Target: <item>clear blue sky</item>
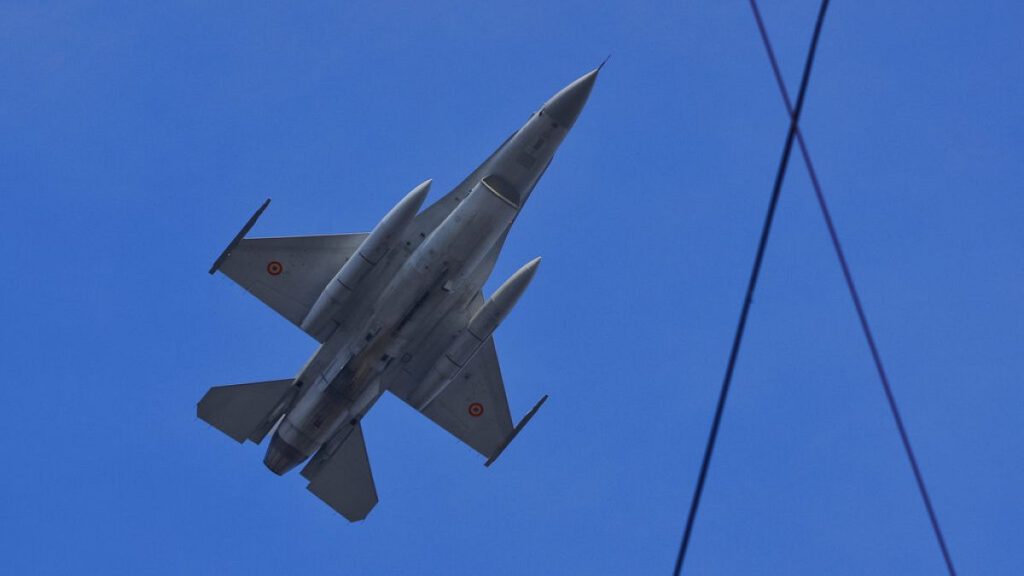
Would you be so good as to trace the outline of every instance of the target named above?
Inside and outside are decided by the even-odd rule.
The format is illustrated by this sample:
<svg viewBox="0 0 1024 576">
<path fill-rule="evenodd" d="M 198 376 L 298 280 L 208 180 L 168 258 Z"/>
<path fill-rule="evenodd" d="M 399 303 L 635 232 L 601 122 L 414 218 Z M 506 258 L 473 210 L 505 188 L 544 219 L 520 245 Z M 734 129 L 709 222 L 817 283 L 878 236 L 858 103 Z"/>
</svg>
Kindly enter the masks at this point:
<svg viewBox="0 0 1024 576">
<path fill-rule="evenodd" d="M 4 2 L 0 9 L 0 205 L 4 465 L 0 477 L 0 570 L 7 573 L 254 574 L 660 574 L 672 565 L 787 122 L 746 1 L 725 2 L 370 3 L 364 8 L 327 3 Z M 803 123 L 955 560 L 964 574 L 1024 574 L 1024 303 L 1024 189 L 1024 10 L 1019 3 L 874 1 L 834 2 L 826 24 Z M 239 446 L 195 418 L 193 405 L 211 385 L 291 377 L 314 350 L 314 342 L 223 277 L 205 274 L 212 260 L 264 197 L 275 199 L 254 236 L 366 231 L 415 183 L 434 177 L 433 199 L 458 182 L 552 93 L 611 54 L 585 112 L 514 229 L 489 288 L 532 257 L 545 257 L 538 277 L 496 337 L 513 412 L 520 416 L 544 392 L 552 399 L 494 467 L 393 397 L 385 397 L 364 422 L 381 502 L 364 524 L 350 525 L 305 491 L 298 474 L 277 478 L 261 464 L 263 447 Z M 687 566 L 689 574 L 941 574 L 942 564 L 801 164 L 792 163 Z M 794 90 L 816 12 L 816 1 L 765 1 L 763 12 Z"/>
</svg>

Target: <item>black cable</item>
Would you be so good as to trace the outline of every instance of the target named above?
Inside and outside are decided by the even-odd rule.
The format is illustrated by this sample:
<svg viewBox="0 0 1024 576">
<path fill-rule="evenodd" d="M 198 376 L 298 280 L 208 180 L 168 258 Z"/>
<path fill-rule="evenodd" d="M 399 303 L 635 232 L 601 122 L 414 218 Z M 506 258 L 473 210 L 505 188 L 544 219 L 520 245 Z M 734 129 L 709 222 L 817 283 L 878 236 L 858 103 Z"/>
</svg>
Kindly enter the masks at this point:
<svg viewBox="0 0 1024 576">
<path fill-rule="evenodd" d="M 810 176 L 817 201 L 824 219 L 859 320 L 887 399 L 921 496 L 923 500 L 937 541 L 950 576 L 956 576 L 956 572 L 921 472 L 914 453 L 871 330 L 834 224 L 803 136 L 798 126 L 796 136 L 807 169 Z M 790 99 L 769 37 L 761 16 L 756 0 L 749 0 L 754 16 L 787 111 L 792 117 L 793 111 Z"/>
<path fill-rule="evenodd" d="M 734 370 L 765 251 L 785 175 L 805 97 L 820 34 L 829 0 L 822 0 L 805 65 L 796 103 L 796 107 L 792 115 L 781 160 L 779 164 L 768 209 L 763 226 L 756 254 L 719 397 L 697 482 L 692 499 L 674 571 L 675 576 L 680 576 L 685 558 L 714 448 Z"/>
</svg>

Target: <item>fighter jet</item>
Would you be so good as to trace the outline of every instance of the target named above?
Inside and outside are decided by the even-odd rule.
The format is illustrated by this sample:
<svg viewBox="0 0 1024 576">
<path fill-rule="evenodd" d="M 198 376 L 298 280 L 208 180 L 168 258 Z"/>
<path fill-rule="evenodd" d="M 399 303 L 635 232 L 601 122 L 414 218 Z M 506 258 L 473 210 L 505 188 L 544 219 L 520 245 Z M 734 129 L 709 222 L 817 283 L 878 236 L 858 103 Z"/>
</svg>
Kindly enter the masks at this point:
<svg viewBox="0 0 1024 576">
<path fill-rule="evenodd" d="M 319 342 L 319 348 L 294 378 L 211 388 L 197 404 L 198 417 L 240 443 L 248 440 L 258 444 L 273 431 L 263 463 L 278 476 L 309 460 L 301 470 L 310 491 L 350 521 L 363 520 L 378 501 L 361 428 L 362 419 L 386 390 L 392 393 L 484 456 L 489 467 L 548 398 L 544 396 L 514 427 L 492 335 L 526 289 L 537 270 L 539 257 L 521 267 L 488 298 L 482 293 L 513 223 L 586 103 L 601 67 L 575 80 L 552 97 L 459 185 L 420 213 L 432 181 L 415 186 L 369 233 L 259 238 L 245 238 L 270 201 L 257 210 L 214 263 L 209 273 L 221 272 Z"/>
</svg>

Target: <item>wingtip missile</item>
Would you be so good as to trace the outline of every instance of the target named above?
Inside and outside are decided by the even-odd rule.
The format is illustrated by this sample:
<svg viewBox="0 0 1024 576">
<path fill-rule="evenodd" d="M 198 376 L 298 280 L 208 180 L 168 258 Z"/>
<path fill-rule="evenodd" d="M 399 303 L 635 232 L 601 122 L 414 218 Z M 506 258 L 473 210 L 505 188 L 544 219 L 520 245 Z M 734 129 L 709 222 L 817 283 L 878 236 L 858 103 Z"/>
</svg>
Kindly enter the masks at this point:
<svg viewBox="0 0 1024 576">
<path fill-rule="evenodd" d="M 507 436 L 496 451 L 484 464 L 485 467 L 490 467 L 505 450 L 526 425 L 530 421 L 540 408 L 547 400 L 549 397 L 546 393 L 520 421 L 514 428 L 512 432 Z"/>
<path fill-rule="evenodd" d="M 225 259 L 229 256 L 231 252 L 247 234 L 255 224 L 258 219 L 270 204 L 271 200 L 269 197 L 255 212 L 213 263 L 208 272 L 211 276 L 217 271 Z"/>
</svg>

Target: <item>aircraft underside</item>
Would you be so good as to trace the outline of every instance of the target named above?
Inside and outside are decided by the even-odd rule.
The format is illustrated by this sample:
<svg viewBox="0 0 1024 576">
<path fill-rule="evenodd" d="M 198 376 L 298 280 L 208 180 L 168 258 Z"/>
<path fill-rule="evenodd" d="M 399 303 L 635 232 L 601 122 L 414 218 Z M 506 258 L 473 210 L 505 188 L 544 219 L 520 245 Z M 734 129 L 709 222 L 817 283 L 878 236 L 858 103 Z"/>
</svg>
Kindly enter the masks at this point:
<svg viewBox="0 0 1024 576">
<path fill-rule="evenodd" d="M 309 480 L 308 489 L 351 521 L 364 519 L 376 503 L 377 498 L 360 422 L 384 391 L 390 391 L 480 453 L 490 466 L 548 397 L 544 396 L 514 427 L 492 335 L 533 279 L 540 259 L 528 262 L 487 299 L 480 290 L 490 275 L 514 221 L 584 105 L 598 73 L 596 69 L 561 90 L 458 186 L 420 213 L 430 187 L 430 180 L 414 188 L 368 233 L 268 238 L 245 238 L 268 204 L 263 204 L 210 269 L 211 274 L 219 270 L 320 343 L 319 349 L 295 378 L 211 388 L 198 404 L 198 416 L 239 442 L 259 442 L 272 433 L 264 464 L 279 475 L 306 461 L 300 474 Z"/>
</svg>

